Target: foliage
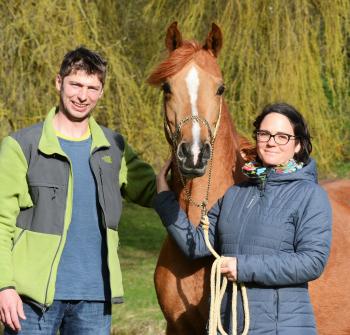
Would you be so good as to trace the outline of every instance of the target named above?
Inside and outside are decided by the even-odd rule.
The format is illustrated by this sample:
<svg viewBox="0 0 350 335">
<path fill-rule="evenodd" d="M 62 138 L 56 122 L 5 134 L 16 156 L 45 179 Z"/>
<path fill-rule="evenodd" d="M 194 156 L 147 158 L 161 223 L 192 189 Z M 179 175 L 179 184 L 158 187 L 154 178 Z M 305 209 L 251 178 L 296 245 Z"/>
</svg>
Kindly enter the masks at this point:
<svg viewBox="0 0 350 335">
<path fill-rule="evenodd" d="M 340 162 L 349 160 L 350 125 L 348 109 L 350 105 L 350 4 L 348 0 L 325 1 L 305 0 L 285 1 L 277 0 L 236 0 L 222 1 L 190 0 L 186 1 L 146 0 L 117 1 L 109 0 L 40 0 L 34 1 L 0 0 L 0 50 L 2 62 L 0 69 L 0 137 L 13 130 L 43 119 L 49 108 L 57 102 L 57 94 L 54 87 L 54 78 L 64 54 L 75 46 L 83 45 L 98 51 L 109 60 L 109 75 L 105 89 L 105 95 L 94 114 L 99 121 L 122 132 L 142 156 L 158 167 L 169 151 L 162 130 L 162 98 L 159 90 L 147 86 L 145 80 L 153 67 L 165 56 L 164 37 L 167 26 L 176 19 L 185 37 L 203 40 L 214 20 L 222 29 L 224 34 L 224 46 L 219 61 L 222 66 L 227 88 L 226 99 L 238 128 L 243 134 L 250 135 L 252 120 L 267 102 L 286 101 L 296 106 L 306 118 L 310 126 L 314 145 L 314 153 L 324 173 L 330 173 Z"/>
</svg>

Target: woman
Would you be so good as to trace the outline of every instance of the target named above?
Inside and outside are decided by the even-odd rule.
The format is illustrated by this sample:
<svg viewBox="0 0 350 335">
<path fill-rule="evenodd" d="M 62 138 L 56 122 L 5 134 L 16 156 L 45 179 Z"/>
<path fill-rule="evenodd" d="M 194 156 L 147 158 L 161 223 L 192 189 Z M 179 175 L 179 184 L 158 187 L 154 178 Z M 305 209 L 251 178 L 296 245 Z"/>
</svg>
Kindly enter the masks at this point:
<svg viewBox="0 0 350 335">
<path fill-rule="evenodd" d="M 295 108 L 285 103 L 267 105 L 254 122 L 257 156 L 255 162 L 247 163 L 242 170 L 248 177 L 248 181 L 230 188 L 208 213 L 210 221 L 210 240 L 219 254 L 227 257 L 222 265 L 221 272 L 231 281 L 244 282 L 247 287 L 250 311 L 250 335 L 263 334 L 306 335 L 317 334 L 313 312 L 308 292 L 308 282 L 321 276 L 329 254 L 331 238 L 331 209 L 326 193 L 317 183 L 316 163 L 309 157 L 312 147 L 307 126 L 303 118 Z M 155 199 L 155 207 L 169 233 L 188 257 L 195 258 L 211 255 L 204 242 L 204 234 L 201 226 L 195 227 L 188 220 L 185 213 L 180 209 L 174 193 L 170 191 L 165 178 L 170 167 L 168 162 L 157 177 L 158 194 Z M 231 301 L 230 284 L 223 299 L 222 318 L 225 330 L 230 332 L 230 313 Z M 240 295 L 237 302 L 238 310 L 238 333 L 243 330 L 243 313 Z"/>
</svg>

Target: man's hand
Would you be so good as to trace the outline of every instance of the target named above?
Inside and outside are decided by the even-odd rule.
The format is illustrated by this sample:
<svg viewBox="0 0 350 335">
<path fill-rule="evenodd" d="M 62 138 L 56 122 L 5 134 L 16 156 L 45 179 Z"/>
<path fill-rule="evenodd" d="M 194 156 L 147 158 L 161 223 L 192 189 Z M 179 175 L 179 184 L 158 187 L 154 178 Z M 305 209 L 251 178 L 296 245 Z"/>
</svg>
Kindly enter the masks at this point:
<svg viewBox="0 0 350 335">
<path fill-rule="evenodd" d="M 234 257 L 224 257 L 224 259 L 221 264 L 221 273 L 230 281 L 236 281 L 237 279 L 237 259 Z"/>
<path fill-rule="evenodd" d="M 15 331 L 21 331 L 21 326 L 18 318 L 26 319 L 24 314 L 22 301 L 15 289 L 6 289 L 0 292 L 0 319 L 4 324 L 10 328 Z"/>
<path fill-rule="evenodd" d="M 168 159 L 165 163 L 163 167 L 161 169 L 156 179 L 157 185 L 157 193 L 159 193 L 163 191 L 169 191 L 170 189 L 166 179 L 171 166 L 171 159 Z"/>
</svg>

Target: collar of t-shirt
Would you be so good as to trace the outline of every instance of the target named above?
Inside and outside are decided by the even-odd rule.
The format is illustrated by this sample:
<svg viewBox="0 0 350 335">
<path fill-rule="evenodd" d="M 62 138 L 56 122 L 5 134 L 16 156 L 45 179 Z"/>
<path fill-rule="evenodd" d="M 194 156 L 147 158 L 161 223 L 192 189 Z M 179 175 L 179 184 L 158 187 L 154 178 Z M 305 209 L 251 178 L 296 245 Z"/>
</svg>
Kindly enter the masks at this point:
<svg viewBox="0 0 350 335">
<path fill-rule="evenodd" d="M 87 140 L 90 137 L 91 133 L 89 126 L 87 130 L 81 137 L 78 138 L 70 137 L 63 134 L 57 130 L 55 130 L 55 132 L 56 136 L 65 140 L 69 141 L 73 141 L 75 142 Z"/>
</svg>

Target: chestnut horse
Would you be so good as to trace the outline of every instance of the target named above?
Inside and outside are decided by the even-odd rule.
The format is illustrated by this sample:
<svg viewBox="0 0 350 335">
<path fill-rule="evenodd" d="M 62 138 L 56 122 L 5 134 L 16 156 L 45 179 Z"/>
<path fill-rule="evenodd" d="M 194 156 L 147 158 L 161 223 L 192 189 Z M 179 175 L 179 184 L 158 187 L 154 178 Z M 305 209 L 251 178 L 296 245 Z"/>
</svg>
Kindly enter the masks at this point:
<svg viewBox="0 0 350 335">
<path fill-rule="evenodd" d="M 331 251 L 329 260 L 325 270 L 320 278 L 310 283 L 310 293 L 316 317 L 317 327 L 319 335 L 327 335 L 331 334 L 338 335 L 350 335 L 350 277 L 350 243 L 350 180 L 337 180 L 339 181 L 325 182 L 321 184 L 328 194 L 331 202 L 333 214 L 333 237 Z"/>
<path fill-rule="evenodd" d="M 214 24 L 203 45 L 193 41 L 183 41 L 175 21 L 168 29 L 166 37 L 166 46 L 169 52 L 169 57 L 155 69 L 148 79 L 149 84 L 161 86 L 164 92 L 164 104 L 166 137 L 173 149 L 172 178 L 172 189 L 177 192 L 180 205 L 187 213 L 191 222 L 198 225 L 201 217 L 201 204 L 205 203 L 206 207 L 210 208 L 218 198 L 224 194 L 228 187 L 242 179 L 241 168 L 243 162 L 239 150 L 241 140 L 234 127 L 226 105 L 222 97 L 224 90 L 223 78 L 216 58 L 222 46 L 222 35 L 220 29 Z M 155 272 L 155 285 L 159 304 L 167 321 L 167 334 L 189 335 L 204 334 L 209 312 L 208 303 L 211 257 L 194 261 L 186 258 L 172 239 L 168 237 L 162 246 Z"/>
</svg>

